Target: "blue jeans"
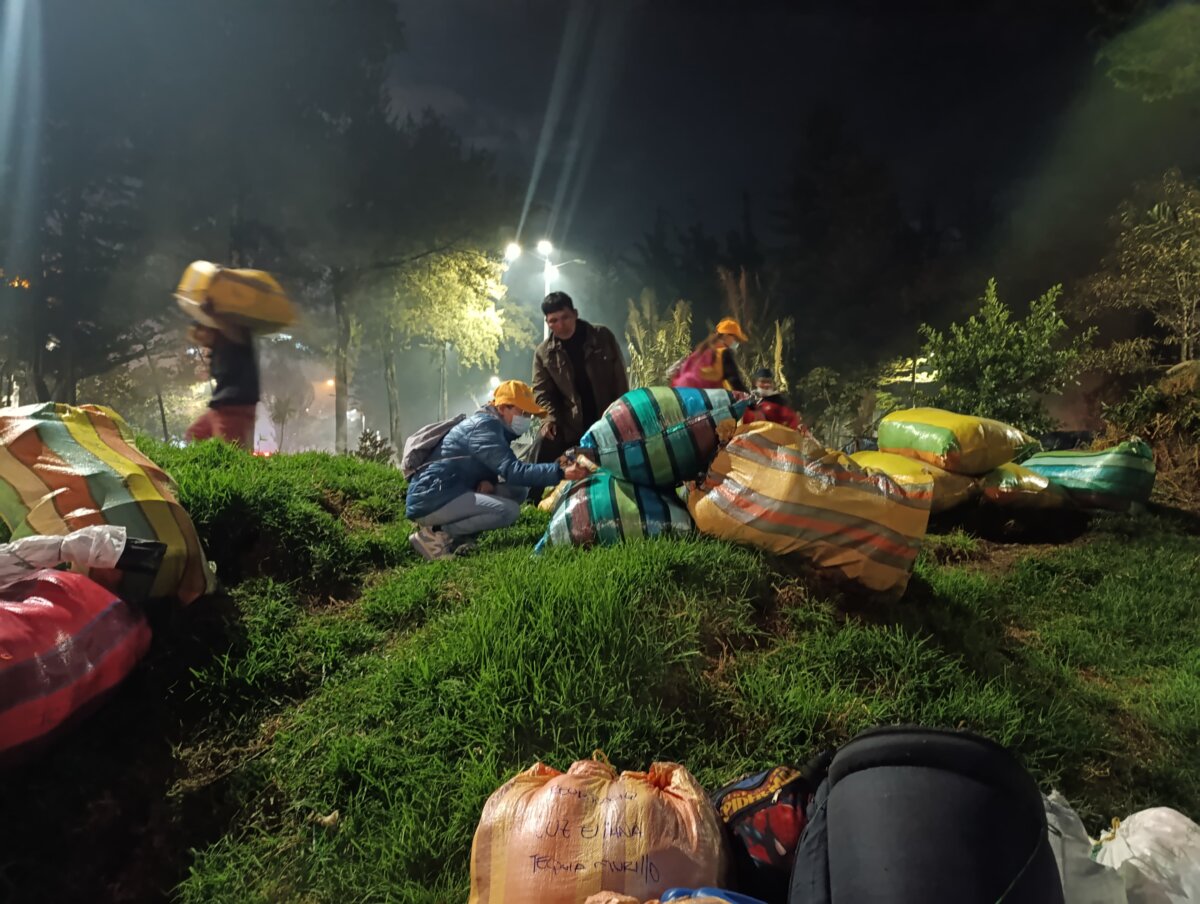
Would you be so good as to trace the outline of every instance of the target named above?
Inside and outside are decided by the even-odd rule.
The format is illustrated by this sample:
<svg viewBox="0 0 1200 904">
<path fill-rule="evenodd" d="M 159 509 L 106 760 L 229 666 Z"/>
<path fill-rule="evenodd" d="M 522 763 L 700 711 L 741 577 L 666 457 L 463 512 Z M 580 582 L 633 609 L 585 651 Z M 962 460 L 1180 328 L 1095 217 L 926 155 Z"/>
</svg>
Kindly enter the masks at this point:
<svg viewBox="0 0 1200 904">
<path fill-rule="evenodd" d="M 520 504 L 512 498 L 516 489 L 523 497 L 528 488 L 518 488 L 502 485 L 494 495 L 467 492 L 455 498 L 441 508 L 416 521 L 422 527 L 439 527 L 455 540 L 469 539 L 483 532 L 510 526 L 519 518 Z"/>
</svg>

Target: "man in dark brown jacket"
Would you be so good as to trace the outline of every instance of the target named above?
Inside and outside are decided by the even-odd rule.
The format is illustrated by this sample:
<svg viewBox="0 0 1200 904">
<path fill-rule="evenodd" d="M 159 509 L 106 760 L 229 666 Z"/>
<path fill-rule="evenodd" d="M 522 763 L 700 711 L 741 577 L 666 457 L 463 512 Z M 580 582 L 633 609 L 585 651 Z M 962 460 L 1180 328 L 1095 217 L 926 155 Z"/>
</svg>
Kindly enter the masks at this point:
<svg viewBox="0 0 1200 904">
<path fill-rule="evenodd" d="M 570 295 L 556 291 L 545 298 L 542 309 L 551 334 L 535 351 L 533 387 L 538 403 L 549 412 L 541 431 L 541 446 L 536 459 L 540 462 L 553 461 L 578 444 L 584 433 L 601 416 L 608 406 L 628 390 L 627 371 L 617 339 L 609 329 L 580 320 Z"/>
</svg>

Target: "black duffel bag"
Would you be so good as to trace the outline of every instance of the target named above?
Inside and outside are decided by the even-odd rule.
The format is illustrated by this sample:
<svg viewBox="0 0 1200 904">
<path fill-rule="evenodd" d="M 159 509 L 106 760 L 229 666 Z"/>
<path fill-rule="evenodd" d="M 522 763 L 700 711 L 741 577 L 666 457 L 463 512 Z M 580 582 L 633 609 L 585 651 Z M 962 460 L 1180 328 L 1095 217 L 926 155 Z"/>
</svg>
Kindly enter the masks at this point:
<svg viewBox="0 0 1200 904">
<path fill-rule="evenodd" d="M 999 904 L 1064 904 L 1059 875 L 1048 837 L 1043 801 L 1035 781 L 1003 746 L 973 734 L 912 727 L 874 728 L 856 737 L 838 752 L 812 803 L 792 873 L 789 904 Z"/>
</svg>

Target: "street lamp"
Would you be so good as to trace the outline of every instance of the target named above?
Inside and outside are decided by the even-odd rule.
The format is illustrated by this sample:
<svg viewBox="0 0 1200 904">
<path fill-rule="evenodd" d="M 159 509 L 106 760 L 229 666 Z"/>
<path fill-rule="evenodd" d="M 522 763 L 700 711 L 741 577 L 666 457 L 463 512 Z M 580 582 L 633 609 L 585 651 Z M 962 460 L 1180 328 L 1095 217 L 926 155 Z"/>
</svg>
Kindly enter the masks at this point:
<svg viewBox="0 0 1200 904">
<path fill-rule="evenodd" d="M 556 264 L 550 259 L 555 250 L 551 241 L 547 239 L 540 239 L 536 245 L 536 256 L 543 261 L 543 296 L 550 295 L 552 283 L 559 277 L 561 268 L 570 264 L 586 264 L 585 260 L 575 259 Z M 510 264 L 522 255 L 522 250 L 519 244 L 515 242 L 510 242 L 505 249 L 505 260 Z M 549 329 L 548 324 L 544 324 L 543 339 L 549 339 Z"/>
</svg>

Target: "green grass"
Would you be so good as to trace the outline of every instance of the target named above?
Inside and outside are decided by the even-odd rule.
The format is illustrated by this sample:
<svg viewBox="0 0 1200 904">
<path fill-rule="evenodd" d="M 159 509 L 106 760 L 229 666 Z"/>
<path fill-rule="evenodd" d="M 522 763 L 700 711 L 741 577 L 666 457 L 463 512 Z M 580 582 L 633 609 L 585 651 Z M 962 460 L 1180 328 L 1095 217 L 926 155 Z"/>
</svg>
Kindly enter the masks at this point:
<svg viewBox="0 0 1200 904">
<path fill-rule="evenodd" d="M 171 473 L 178 483 L 180 501 L 191 516 L 225 584 L 235 584 L 246 577 L 266 574 L 278 579 L 299 581 L 304 591 L 324 594 L 358 584 L 369 570 L 400 562 L 408 555 L 408 526 L 403 520 L 403 479 L 397 470 L 373 465 L 347 457 L 338 458 L 316 453 L 256 458 L 216 441 L 181 450 L 142 438 L 142 450 Z"/>
<path fill-rule="evenodd" d="M 461 901 L 467 896 L 469 846 L 483 802 L 498 785 L 539 758 L 561 769 L 601 748 L 619 768 L 640 769 L 656 758 L 682 761 L 711 789 L 754 767 L 800 760 L 873 724 L 907 722 L 975 728 L 1013 747 L 1044 784 L 1062 788 L 1095 830 L 1104 819 L 1157 803 L 1200 812 L 1200 656 L 1192 639 L 1200 625 L 1192 601 L 1200 567 L 1200 540 L 1160 517 L 1105 517 L 1077 544 L 1019 556 L 960 531 L 930 538 L 904 601 L 888 604 L 820 595 L 752 551 L 706 540 L 648 542 L 595 551 L 552 550 L 536 560 L 529 554 L 546 517 L 529 511 L 515 528 L 489 536 L 472 558 L 427 565 L 406 549 L 396 472 L 375 465 L 311 455 L 258 460 L 221 447 L 153 451 L 173 473 L 222 574 L 237 581 L 203 654 L 170 671 L 170 645 L 189 634 L 187 620 L 160 633 L 152 677 L 164 668 L 165 709 L 181 721 L 167 790 L 173 819 L 192 854 L 173 860 L 179 901 Z"/>
</svg>

